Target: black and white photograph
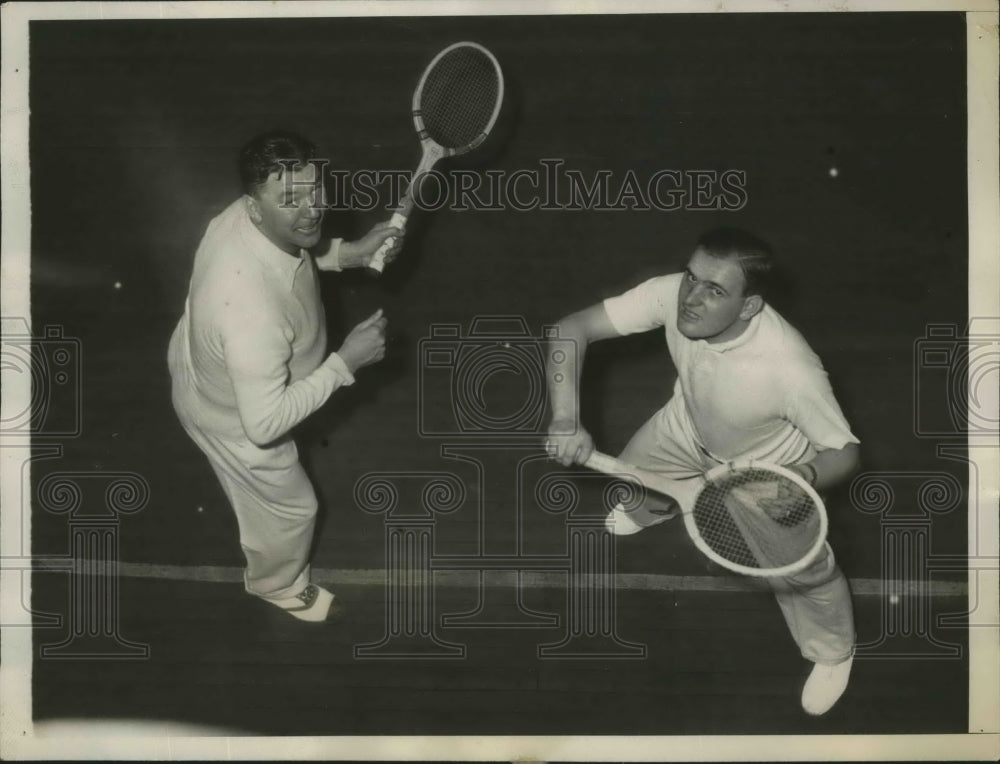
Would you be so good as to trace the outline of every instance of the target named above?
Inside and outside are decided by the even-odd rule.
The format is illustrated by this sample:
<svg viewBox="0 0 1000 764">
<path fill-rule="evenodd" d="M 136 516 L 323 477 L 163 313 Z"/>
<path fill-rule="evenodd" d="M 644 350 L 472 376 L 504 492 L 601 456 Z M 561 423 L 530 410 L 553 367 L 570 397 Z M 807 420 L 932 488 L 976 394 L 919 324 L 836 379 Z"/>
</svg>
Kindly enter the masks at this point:
<svg viewBox="0 0 1000 764">
<path fill-rule="evenodd" d="M 2 575 L 0 689 L 4 759 L 640 760 L 996 760 L 1000 754 L 1000 629 L 998 529 L 1000 338 L 997 7 L 991 2 L 671 3 L 373 2 L 14 3 L 3 10 Z"/>
</svg>

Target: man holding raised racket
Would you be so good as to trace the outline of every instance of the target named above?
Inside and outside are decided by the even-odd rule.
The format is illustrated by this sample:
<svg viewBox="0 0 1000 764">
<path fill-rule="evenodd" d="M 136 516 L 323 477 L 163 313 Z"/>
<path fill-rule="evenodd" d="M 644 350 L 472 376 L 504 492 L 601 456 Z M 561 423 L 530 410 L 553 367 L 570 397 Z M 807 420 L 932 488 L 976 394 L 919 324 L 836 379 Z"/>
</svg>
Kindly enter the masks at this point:
<svg viewBox="0 0 1000 764">
<path fill-rule="evenodd" d="M 366 266 L 388 237 L 401 235 L 399 229 L 379 224 L 357 242 L 331 241 L 320 247 L 322 208 L 316 203 L 323 180 L 313 160 L 316 148 L 296 133 L 268 132 L 253 139 L 241 150 L 239 164 L 244 194 L 211 221 L 197 251 L 185 309 L 171 339 L 169 353 L 173 405 L 186 432 L 207 457 L 236 514 L 246 565 L 244 577 L 246 591 L 306 622 L 323 622 L 334 608 L 334 594 L 310 581 L 309 555 L 318 507 L 314 490 L 299 461 L 291 429 L 322 406 L 338 387 L 353 384 L 356 371 L 384 357 L 386 320 L 379 311 L 353 328 L 337 352 L 326 354 L 326 327 L 317 271 Z M 388 262 L 395 254 L 395 247 L 386 253 Z"/>
<path fill-rule="evenodd" d="M 548 377 L 553 414 L 547 447 L 561 464 L 586 463 L 595 449 L 590 435 L 579 423 L 579 383 L 587 346 L 593 341 L 662 328 L 678 375 L 672 397 L 632 438 L 620 456 L 621 462 L 679 481 L 698 477 L 725 462 L 749 458 L 790 468 L 821 493 L 846 480 L 858 466 L 858 443 L 836 402 L 822 364 L 799 333 L 766 302 L 773 263 L 769 247 L 755 236 L 739 229 L 719 228 L 702 235 L 683 272 L 653 278 L 626 292 L 563 318 L 559 324 L 559 339 L 576 341 L 576 358 L 551 359 Z M 804 657 L 815 664 L 802 692 L 802 707 L 812 715 L 828 712 L 846 689 L 851 669 L 855 636 L 850 591 L 828 545 L 804 570 L 789 576 L 768 578 L 790 630 Z M 607 528 L 617 535 L 631 534 L 677 516 L 677 503 L 650 495 L 631 512 L 618 505 L 607 517 Z"/>
</svg>

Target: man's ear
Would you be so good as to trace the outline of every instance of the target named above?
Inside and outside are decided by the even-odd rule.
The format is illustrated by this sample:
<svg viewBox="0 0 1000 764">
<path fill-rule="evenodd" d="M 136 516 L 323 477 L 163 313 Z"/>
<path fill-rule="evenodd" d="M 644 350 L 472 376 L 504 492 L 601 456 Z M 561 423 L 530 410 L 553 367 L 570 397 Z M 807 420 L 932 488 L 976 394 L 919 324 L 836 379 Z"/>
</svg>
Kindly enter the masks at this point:
<svg viewBox="0 0 1000 764">
<path fill-rule="evenodd" d="M 749 320 L 759 313 L 764 308 L 764 300 L 760 295 L 754 294 L 745 298 L 744 304 L 739 316 L 740 319 L 745 321 Z"/>
<path fill-rule="evenodd" d="M 252 196 L 248 194 L 244 194 L 243 199 L 250 218 L 256 224 L 261 223 L 262 217 L 258 201 Z"/>
</svg>

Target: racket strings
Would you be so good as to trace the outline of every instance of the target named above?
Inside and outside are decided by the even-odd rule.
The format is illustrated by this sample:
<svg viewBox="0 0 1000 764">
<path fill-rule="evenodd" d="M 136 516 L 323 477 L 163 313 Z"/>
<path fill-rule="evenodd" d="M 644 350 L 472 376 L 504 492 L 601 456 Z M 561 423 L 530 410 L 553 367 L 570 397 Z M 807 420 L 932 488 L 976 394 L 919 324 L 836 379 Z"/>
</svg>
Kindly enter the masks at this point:
<svg viewBox="0 0 1000 764">
<path fill-rule="evenodd" d="M 699 534 L 708 546 L 721 557 L 740 566 L 764 570 L 793 565 L 811 552 L 822 531 L 820 513 L 811 496 L 793 481 L 767 470 L 750 469 L 738 472 L 709 484 L 700 494 L 693 510 L 693 518 Z"/>
<path fill-rule="evenodd" d="M 419 106 L 425 129 L 431 138 L 443 147 L 456 149 L 468 146 L 485 134 L 493 118 L 500 92 L 500 78 L 493 61 L 481 51 L 470 46 L 457 48 L 442 56 L 428 73 L 421 91 Z"/>
</svg>

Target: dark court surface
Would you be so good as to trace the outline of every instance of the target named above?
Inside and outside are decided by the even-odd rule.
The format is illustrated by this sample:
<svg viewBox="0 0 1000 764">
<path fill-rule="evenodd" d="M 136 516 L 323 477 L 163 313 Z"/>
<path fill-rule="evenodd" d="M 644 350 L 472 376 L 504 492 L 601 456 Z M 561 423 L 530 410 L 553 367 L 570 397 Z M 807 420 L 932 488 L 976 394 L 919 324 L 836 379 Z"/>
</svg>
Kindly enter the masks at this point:
<svg viewBox="0 0 1000 764">
<path fill-rule="evenodd" d="M 940 697 L 960 698 L 969 680 L 963 629 L 937 630 L 935 636 L 960 650 L 954 659 L 888 658 L 891 642 L 855 663 L 850 688 L 835 708 L 821 718 L 808 717 L 799 707 L 799 694 L 810 665 L 798 656 L 769 594 L 741 592 L 619 592 L 616 627 L 620 645 L 603 645 L 606 652 L 645 646 L 645 657 L 539 658 L 540 646 L 559 644 L 566 636 L 565 624 L 535 628 L 436 628 L 441 645 L 408 643 L 405 649 L 430 655 L 464 648 L 464 657 L 357 658 L 354 647 L 380 644 L 386 635 L 384 588 L 377 586 L 337 586 L 345 606 L 343 621 L 318 625 L 301 623 L 272 607 L 242 594 L 240 585 L 125 579 L 121 582 L 120 638 L 132 645 L 148 648 L 148 658 L 105 660 L 49 657 L 35 661 L 33 687 L 36 719 L 140 719 L 206 725 L 240 734 L 289 735 L 493 735 L 885 734 L 964 733 L 968 725 L 962 703 L 941 704 Z M 58 612 L 65 606 L 66 580 L 60 573 L 35 576 L 35 607 Z M 475 588 L 438 587 L 435 605 L 440 613 L 471 611 L 480 596 Z M 527 591 L 522 602 L 529 610 L 565 614 L 565 593 L 557 588 Z M 69 634 L 59 628 L 35 629 L 36 646 L 59 645 Z M 878 600 L 868 597 L 857 603 L 860 620 L 877 620 Z M 91 642 L 88 649 L 122 653 L 127 648 L 104 640 Z M 943 598 L 935 605 L 960 610 L 963 598 Z M 84 652 L 89 644 L 82 638 L 65 652 Z M 523 617 L 511 608 L 507 617 Z"/>
<path fill-rule="evenodd" d="M 70 554 L 74 528 L 103 515 L 115 530 L 115 560 L 134 565 L 241 567 L 236 524 L 206 461 L 183 434 L 170 407 L 165 347 L 183 306 L 194 251 L 208 221 L 236 197 L 235 150 L 256 131 L 280 125 L 306 132 L 343 169 L 412 169 L 418 157 L 407 108 L 417 73 L 435 51 L 458 39 L 476 39 L 496 53 L 509 89 L 496 140 L 468 166 L 513 173 L 552 158 L 586 174 L 737 169 L 746 173 L 747 204 L 739 210 L 455 211 L 415 216 L 403 254 L 379 282 L 355 272 L 322 276 L 332 350 L 353 325 L 381 306 L 390 320 L 387 360 L 362 372 L 296 432 L 322 505 L 313 563 L 320 569 L 384 572 L 389 515 L 368 507 L 356 488 L 369 473 L 396 474 L 402 508 L 421 511 L 427 476 L 448 472 L 464 487 L 457 505 L 433 515 L 437 555 L 563 556 L 570 512 L 547 509 L 533 489 L 554 468 L 539 460 L 546 413 L 528 366 L 486 380 L 480 403 L 455 389 L 462 367 L 429 367 L 428 344 L 441 326 L 457 330 L 461 349 L 501 353 L 497 340 L 476 333 L 476 318 L 504 316 L 513 328 L 501 340 L 531 349 L 560 316 L 683 264 L 700 230 L 725 223 L 755 230 L 773 243 L 786 269 L 787 285 L 778 305 L 824 361 L 845 414 L 862 443 L 864 471 L 888 489 L 830 496 L 831 542 L 848 577 L 878 582 L 914 573 L 886 563 L 886 533 L 909 522 L 926 560 L 952 561 L 933 581 L 964 581 L 970 473 L 954 390 L 962 384 L 967 285 L 965 22 L 961 14 L 811 14 L 168 21 L 31 24 L 32 316 L 34 331 L 53 328 L 44 351 L 70 350 L 72 384 L 54 389 L 31 468 L 32 555 L 51 558 Z M 457 661 L 356 661 L 351 646 L 379 639 L 384 629 L 384 589 L 376 584 L 338 586 L 352 616 L 343 624 L 309 629 L 242 595 L 239 585 L 122 577 L 120 613 L 124 638 L 151 646 L 150 658 L 136 661 L 34 660 L 34 715 L 171 718 L 272 734 L 644 734 L 770 732 L 965 732 L 968 659 L 862 659 L 844 701 L 824 719 L 806 719 L 797 703 L 805 671 L 769 594 L 654 589 L 621 591 L 618 634 L 649 646 L 645 660 L 539 660 L 536 645 L 558 639 L 558 629 L 440 630 L 469 650 Z M 616 452 L 669 395 L 675 375 L 658 332 L 595 346 L 588 357 L 583 418 L 604 451 Z M 715 576 L 674 526 L 618 543 L 618 571 L 659 576 Z M 106 516 L 108 481 L 125 473 L 145 488 L 140 510 Z M 481 404 L 501 419 L 526 409 L 538 415 L 515 432 L 469 426 L 455 417 Z M 35 608 L 65 615 L 69 606 L 63 573 L 38 573 Z M 885 620 L 881 596 L 857 597 L 859 640 L 876 640 Z M 326 233 L 353 237 L 389 212 L 330 212 Z M 41 488 L 61 475 L 80 485 L 84 510 L 72 516 Z M 580 512 L 602 512 L 602 484 L 577 470 Z M 475 592 L 447 586 L 439 591 L 441 613 L 469 607 Z M 934 615 L 965 610 L 961 597 L 922 601 Z M 527 592 L 561 614 L 565 593 L 557 588 Z M 959 620 L 938 638 L 961 647 L 967 643 Z M 39 627 L 38 645 L 59 631 Z"/>
</svg>

